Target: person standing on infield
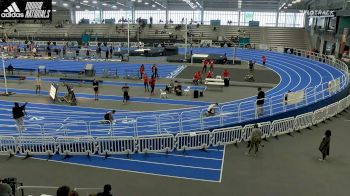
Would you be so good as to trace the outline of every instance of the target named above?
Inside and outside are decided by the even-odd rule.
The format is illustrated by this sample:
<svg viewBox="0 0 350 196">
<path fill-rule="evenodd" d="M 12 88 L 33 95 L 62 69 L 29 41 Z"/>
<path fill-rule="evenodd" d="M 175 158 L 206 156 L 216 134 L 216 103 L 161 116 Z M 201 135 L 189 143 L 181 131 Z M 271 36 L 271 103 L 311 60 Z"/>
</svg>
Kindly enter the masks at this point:
<svg viewBox="0 0 350 196">
<path fill-rule="evenodd" d="M 35 89 L 36 94 L 39 94 L 40 96 L 41 85 L 42 81 L 41 83 L 41 79 L 39 75 L 38 75 L 35 81 L 35 85 L 36 91 Z"/>
<path fill-rule="evenodd" d="M 127 103 L 129 99 L 129 92 L 128 94 L 129 90 L 129 87 L 126 82 L 125 84 L 122 88 L 123 94 L 123 104 L 124 102 Z"/>
<path fill-rule="evenodd" d="M 92 83 L 93 88 L 95 96 L 95 101 L 98 101 L 99 91 L 99 83 L 95 78 Z"/>
</svg>

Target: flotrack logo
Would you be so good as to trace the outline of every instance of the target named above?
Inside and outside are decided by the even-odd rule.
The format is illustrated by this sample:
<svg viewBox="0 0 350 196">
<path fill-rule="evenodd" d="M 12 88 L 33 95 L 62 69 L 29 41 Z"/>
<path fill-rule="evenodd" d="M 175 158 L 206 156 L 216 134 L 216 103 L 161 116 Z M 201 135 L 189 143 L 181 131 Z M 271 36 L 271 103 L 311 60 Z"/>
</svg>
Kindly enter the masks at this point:
<svg viewBox="0 0 350 196">
<path fill-rule="evenodd" d="M 305 14 L 311 17 L 335 17 L 336 14 L 334 10 L 300 10 L 300 12 Z"/>
<path fill-rule="evenodd" d="M 9 6 L 8 5 L 7 9 L 5 9 L 1 15 L 2 18 L 23 18 L 24 16 L 24 14 L 20 12 L 20 11 L 16 3 L 14 2 Z"/>
<path fill-rule="evenodd" d="M 0 10 L 3 10 L 1 14 L 0 15 L 0 19 L 11 20 L 17 19 L 20 20 L 31 20 L 35 19 L 46 20 L 51 19 L 52 11 L 52 4 L 51 0 L 43 0 L 39 1 L 33 0 L 25 0 L 17 1 L 19 0 L 14 0 L 8 7 L 4 7 Z M 0 5 L 2 4 L 0 0 Z"/>
</svg>

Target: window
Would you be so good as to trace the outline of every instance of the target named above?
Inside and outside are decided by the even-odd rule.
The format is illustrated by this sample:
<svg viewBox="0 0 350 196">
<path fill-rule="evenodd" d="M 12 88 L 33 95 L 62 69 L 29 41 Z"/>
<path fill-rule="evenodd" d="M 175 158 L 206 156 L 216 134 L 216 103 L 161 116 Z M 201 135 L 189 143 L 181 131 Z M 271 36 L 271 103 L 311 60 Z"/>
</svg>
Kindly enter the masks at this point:
<svg viewBox="0 0 350 196">
<path fill-rule="evenodd" d="M 100 11 L 76 11 L 75 14 L 76 19 L 76 23 L 78 23 L 82 20 L 80 19 L 88 19 L 90 23 L 90 24 L 97 23 L 101 23 L 101 19 L 102 20 L 100 15 Z"/>
<path fill-rule="evenodd" d="M 149 20 L 151 16 L 153 20 L 153 24 L 156 24 L 165 23 L 166 17 L 166 11 L 164 10 L 157 10 L 159 11 L 151 10 L 138 10 L 136 11 L 135 12 L 135 20 L 141 17 L 141 19 L 147 19 L 149 24 L 150 22 Z M 160 22 L 161 21 L 163 22 Z"/>
<path fill-rule="evenodd" d="M 277 14 L 276 12 L 241 12 L 240 23 L 241 26 L 249 26 L 249 21 L 259 21 L 259 26 L 268 26 L 272 27 L 276 26 L 276 22 Z"/>
<path fill-rule="evenodd" d="M 204 11 L 204 15 L 203 22 L 204 24 L 209 25 L 210 24 L 210 20 L 221 20 L 221 25 L 225 25 L 229 24 L 228 21 L 232 21 L 232 25 L 238 25 L 239 12 L 233 11 Z"/>
<path fill-rule="evenodd" d="M 183 18 L 185 22 L 186 18 L 188 23 L 192 20 L 196 22 L 200 22 L 201 20 L 201 11 L 169 11 L 169 20 L 171 20 L 176 24 L 181 24 L 182 22 L 182 20 Z"/>
<path fill-rule="evenodd" d="M 278 27 L 296 27 L 300 28 L 304 27 L 305 19 L 305 15 L 302 13 L 287 13 L 281 12 L 279 15 Z"/>
<path fill-rule="evenodd" d="M 117 23 L 122 21 L 121 20 L 122 18 L 127 19 L 127 18 L 131 19 L 131 16 L 130 11 L 104 11 L 103 14 L 103 19 L 115 19 L 116 24 Z"/>
</svg>

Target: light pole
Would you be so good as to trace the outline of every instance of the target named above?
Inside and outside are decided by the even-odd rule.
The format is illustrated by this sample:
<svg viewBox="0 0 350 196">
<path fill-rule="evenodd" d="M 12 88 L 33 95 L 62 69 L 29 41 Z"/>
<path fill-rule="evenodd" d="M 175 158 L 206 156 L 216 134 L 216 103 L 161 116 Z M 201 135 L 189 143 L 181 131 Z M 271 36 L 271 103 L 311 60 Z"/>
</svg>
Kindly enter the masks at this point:
<svg viewBox="0 0 350 196">
<path fill-rule="evenodd" d="M 185 61 L 187 58 L 187 54 L 188 40 L 188 36 L 187 21 L 187 17 L 185 21 L 186 22 L 185 27 Z"/>
<path fill-rule="evenodd" d="M 127 22 L 128 20 L 128 31 L 127 35 L 128 49 L 128 57 L 130 53 L 130 22 L 128 18 Z"/>
<path fill-rule="evenodd" d="M 7 87 L 7 84 L 6 71 L 5 67 L 4 54 L 5 53 L 1 52 L 2 59 L 3 71 L 4 79 L 5 91 L 5 95 L 9 95 Z"/>
</svg>

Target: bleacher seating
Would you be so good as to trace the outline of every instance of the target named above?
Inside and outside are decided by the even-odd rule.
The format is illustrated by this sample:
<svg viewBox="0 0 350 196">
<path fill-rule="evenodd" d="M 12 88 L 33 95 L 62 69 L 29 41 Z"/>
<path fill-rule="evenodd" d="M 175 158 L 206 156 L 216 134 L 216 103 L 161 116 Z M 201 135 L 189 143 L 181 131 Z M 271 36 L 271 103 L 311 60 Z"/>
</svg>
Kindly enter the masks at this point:
<svg viewBox="0 0 350 196">
<path fill-rule="evenodd" d="M 213 26 L 205 25 L 192 25 L 191 30 L 192 40 L 197 43 L 201 40 L 224 41 L 231 41 L 231 39 L 237 36 L 244 37 L 249 37 L 251 42 L 255 44 L 256 46 L 262 44 L 274 48 L 287 46 L 291 48 L 309 49 L 310 42 L 306 30 L 301 28 L 269 27 L 249 27 L 227 26 L 222 26 L 218 27 L 214 30 Z M 122 24 L 115 25 L 111 24 L 66 24 L 61 28 L 57 28 L 53 25 L 48 24 L 44 25 L 40 24 L 17 24 L 12 26 L 6 25 L 3 27 L 9 36 L 15 36 L 24 37 L 29 36 L 55 38 L 69 37 L 74 38 L 80 38 L 84 34 L 90 34 L 92 38 L 120 38 L 127 38 L 128 34 L 127 32 L 128 24 Z M 170 39 L 183 41 L 186 35 L 184 29 L 179 30 L 175 30 L 175 25 L 170 25 L 166 28 L 162 25 L 152 25 L 151 29 L 147 24 L 140 32 L 138 24 L 130 24 L 130 38 L 162 40 L 170 40 Z M 16 28 L 16 33 L 13 32 Z"/>
</svg>

